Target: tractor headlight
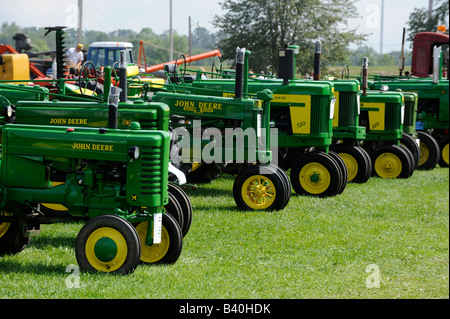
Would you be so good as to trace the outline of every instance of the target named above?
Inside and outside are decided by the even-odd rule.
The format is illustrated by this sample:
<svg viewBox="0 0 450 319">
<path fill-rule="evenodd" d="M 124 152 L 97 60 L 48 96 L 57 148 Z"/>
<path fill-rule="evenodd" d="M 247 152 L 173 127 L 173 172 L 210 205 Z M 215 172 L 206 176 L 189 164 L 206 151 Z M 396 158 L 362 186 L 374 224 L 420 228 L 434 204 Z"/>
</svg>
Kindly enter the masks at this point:
<svg viewBox="0 0 450 319">
<path fill-rule="evenodd" d="M 128 155 L 129 155 L 131 159 L 135 160 L 139 158 L 140 154 L 140 150 L 138 146 L 135 146 L 131 147 L 128 151 Z"/>
<path fill-rule="evenodd" d="M 5 106 L 2 110 L 2 115 L 6 117 L 8 119 L 9 119 L 13 116 L 15 112 L 11 105 L 9 105 Z"/>
</svg>

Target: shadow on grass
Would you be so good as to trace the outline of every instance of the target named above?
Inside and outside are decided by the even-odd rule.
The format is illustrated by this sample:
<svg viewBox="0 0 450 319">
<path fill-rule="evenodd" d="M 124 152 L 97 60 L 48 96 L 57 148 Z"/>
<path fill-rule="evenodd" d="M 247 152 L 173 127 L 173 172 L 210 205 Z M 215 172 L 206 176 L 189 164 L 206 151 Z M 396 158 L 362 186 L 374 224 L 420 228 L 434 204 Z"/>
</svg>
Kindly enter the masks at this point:
<svg viewBox="0 0 450 319">
<path fill-rule="evenodd" d="M 65 236 L 52 237 L 42 236 L 35 236 L 37 237 L 33 237 L 27 247 L 32 247 L 38 249 L 45 249 L 45 248 L 50 246 L 55 247 L 67 247 L 71 248 L 75 247 L 76 237 L 70 236 L 65 237 Z"/>
<path fill-rule="evenodd" d="M 0 260 L 0 266 L 2 274 L 15 273 L 28 273 L 37 275 L 60 274 L 67 275 L 66 268 L 69 265 L 48 264 L 44 264 L 38 261 L 34 262 L 29 262 L 23 263 L 18 261 L 6 260 Z"/>
</svg>

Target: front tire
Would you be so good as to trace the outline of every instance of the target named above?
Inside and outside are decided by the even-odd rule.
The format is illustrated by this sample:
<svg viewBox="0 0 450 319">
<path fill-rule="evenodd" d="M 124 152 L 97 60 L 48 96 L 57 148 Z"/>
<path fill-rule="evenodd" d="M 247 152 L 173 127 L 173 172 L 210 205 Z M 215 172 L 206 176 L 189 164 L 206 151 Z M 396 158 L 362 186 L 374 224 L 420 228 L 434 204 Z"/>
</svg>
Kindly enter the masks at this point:
<svg viewBox="0 0 450 319">
<path fill-rule="evenodd" d="M 236 203 L 239 208 L 245 210 L 281 210 L 286 206 L 290 197 L 287 188 L 290 184 L 286 185 L 286 181 L 273 166 L 268 166 L 257 165 L 246 167 L 236 178 L 233 185 L 233 195 Z"/>
<path fill-rule="evenodd" d="M 172 264 L 176 262 L 181 254 L 183 242 L 183 236 L 180 227 L 173 217 L 167 214 L 163 214 L 162 222 L 161 243 L 150 245 L 146 245 L 145 241 L 146 239 L 148 227 L 148 222 L 144 222 L 140 223 L 136 226 L 136 230 L 140 239 L 141 245 L 141 254 L 140 259 L 143 264 Z"/>
<path fill-rule="evenodd" d="M 412 167 L 412 163 L 408 155 L 405 150 L 400 147 L 396 145 L 383 145 L 376 149 L 373 154 L 374 171 L 376 175 L 382 178 L 405 178 L 409 177 Z"/>
<path fill-rule="evenodd" d="M 293 187 L 296 193 L 300 195 L 309 195 L 321 197 L 334 196 L 338 194 L 342 183 L 342 173 L 337 163 L 333 160 L 331 156 L 321 151 L 306 153 L 298 158 L 294 163 L 291 169 L 290 178 Z"/>
<path fill-rule="evenodd" d="M 138 265 L 141 253 L 141 247 L 138 235 L 134 227 L 127 221 L 119 216 L 111 215 L 102 215 L 89 220 L 80 231 L 77 237 L 75 249 L 77 261 L 82 270 L 92 272 L 101 272 L 117 274 L 128 274 L 133 272 Z"/>
</svg>

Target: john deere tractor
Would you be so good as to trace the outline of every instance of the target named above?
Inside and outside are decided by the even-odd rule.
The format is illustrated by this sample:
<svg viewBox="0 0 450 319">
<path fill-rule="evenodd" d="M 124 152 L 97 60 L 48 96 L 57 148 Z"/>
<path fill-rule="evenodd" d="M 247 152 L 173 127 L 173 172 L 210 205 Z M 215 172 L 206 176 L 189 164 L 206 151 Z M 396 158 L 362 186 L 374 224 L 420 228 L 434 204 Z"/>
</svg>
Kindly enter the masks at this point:
<svg viewBox="0 0 450 319">
<path fill-rule="evenodd" d="M 238 48 L 236 52 L 237 78 L 234 86 L 233 97 L 221 97 L 210 95 L 202 95 L 185 91 L 181 93 L 171 90 L 159 90 L 151 96 L 151 102 L 161 102 L 170 106 L 172 128 L 178 134 L 180 143 L 184 151 L 180 158 L 185 162 L 203 166 L 230 163 L 248 164 L 236 177 L 233 187 L 233 194 L 237 206 L 245 210 L 276 210 L 283 209 L 287 204 L 290 198 L 291 192 L 289 181 L 284 171 L 269 163 L 274 160 L 274 156 L 270 149 L 271 142 L 270 123 L 271 102 L 273 95 L 270 90 L 260 90 L 256 95 L 255 99 L 246 98 L 243 93 L 245 89 L 244 80 L 246 78 L 245 57 L 251 53 L 247 50 Z"/>
<path fill-rule="evenodd" d="M 449 55 L 448 45 L 450 40 L 448 34 L 436 32 L 421 32 L 414 36 L 411 72 L 406 76 L 402 76 L 403 66 L 399 66 L 400 76 L 387 76 L 375 75 L 370 83 L 370 89 L 378 89 L 385 85 L 390 91 L 399 89 L 405 92 L 413 92 L 418 94 L 417 129 L 418 138 L 420 142 L 420 158 L 418 169 L 426 170 L 433 169 L 438 162 L 441 167 L 449 167 L 449 75 L 448 71 Z M 447 74 L 447 78 L 443 77 L 443 68 Z"/>
<path fill-rule="evenodd" d="M 294 50 L 288 48 L 280 50 L 280 59 L 285 66 L 281 81 L 275 80 L 260 80 L 248 78 L 248 60 L 250 52 L 245 55 L 244 66 L 245 72 L 243 97 L 255 98 L 257 93 L 267 89 L 273 92 L 273 99 L 271 103 L 270 120 L 271 127 L 278 130 L 278 149 L 274 151 L 278 157 L 278 166 L 286 171 L 291 168 L 290 181 L 296 193 L 300 194 L 318 196 L 333 196 L 339 194 L 344 190 L 347 183 L 347 170 L 345 164 L 337 154 L 329 150 L 332 140 L 331 120 L 333 113 L 334 102 L 333 93 L 334 87 L 332 83 L 292 83 L 295 66 L 293 62 Z M 172 90 L 178 92 L 188 91 L 192 94 L 203 96 L 213 95 L 214 96 L 233 97 L 236 83 L 235 74 L 214 74 L 223 76 L 222 79 L 207 79 L 203 81 L 197 73 L 197 79 L 187 83 L 182 81 L 185 70 L 181 70 L 181 74 L 171 73 L 168 77 L 173 85 L 166 86 L 167 90 Z M 154 95 L 162 94 L 158 92 Z"/>
<path fill-rule="evenodd" d="M 79 266 L 85 271 L 116 273 L 131 273 L 140 261 L 146 263 L 174 263 L 181 254 L 183 238 L 180 227 L 173 217 L 165 213 L 163 208 L 168 202 L 168 172 L 170 139 L 168 132 L 156 130 L 140 130 L 138 125 L 132 125 L 130 129 L 100 128 L 85 128 L 68 125 L 60 127 L 14 124 L 7 124 L 2 127 L 2 154 L 0 166 L 1 203 L 0 228 L 0 254 L 16 254 L 26 247 L 31 237 L 39 233 L 41 225 L 62 221 L 54 216 L 47 216 L 39 203 L 51 203 L 65 206 L 72 216 L 89 218 L 77 236 L 75 251 Z M 60 180 L 65 182 L 56 186 L 51 185 L 53 180 Z"/>
</svg>

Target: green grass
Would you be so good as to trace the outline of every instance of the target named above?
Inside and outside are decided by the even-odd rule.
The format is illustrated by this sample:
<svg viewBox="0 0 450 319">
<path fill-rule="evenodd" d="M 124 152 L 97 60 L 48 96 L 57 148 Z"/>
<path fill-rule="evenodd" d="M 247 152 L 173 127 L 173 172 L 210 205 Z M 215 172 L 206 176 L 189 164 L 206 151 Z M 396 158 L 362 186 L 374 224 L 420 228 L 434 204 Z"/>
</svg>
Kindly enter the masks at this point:
<svg viewBox="0 0 450 319">
<path fill-rule="evenodd" d="M 287 207 L 280 212 L 243 212 L 236 209 L 231 191 L 234 177 L 226 175 L 207 185 L 203 185 L 195 192 L 188 192 L 194 208 L 194 220 L 190 231 L 185 238 L 183 251 L 179 260 L 172 266 L 139 266 L 133 274 L 126 276 L 81 273 L 80 288 L 69 289 L 66 285 L 66 266 L 76 263 L 74 248 L 75 239 L 83 223 L 73 222 L 64 224 L 44 225 L 40 236 L 33 238 L 28 247 L 17 255 L 0 257 L 0 298 L 197 298 L 201 299 L 242 298 L 351 298 L 449 298 L 449 169 L 436 168 L 431 171 L 416 171 L 411 178 L 393 180 L 372 178 L 365 184 L 349 184 L 342 194 L 333 198 L 316 198 L 293 195 Z M 366 283 L 369 274 L 365 269 L 374 263 L 379 269 L 381 287 L 368 289 Z"/>
</svg>

